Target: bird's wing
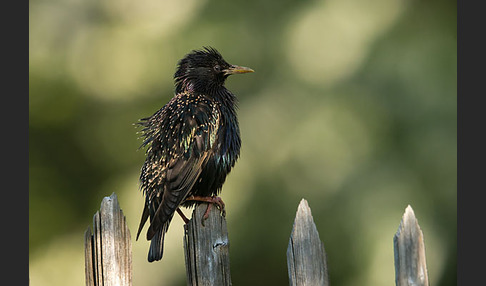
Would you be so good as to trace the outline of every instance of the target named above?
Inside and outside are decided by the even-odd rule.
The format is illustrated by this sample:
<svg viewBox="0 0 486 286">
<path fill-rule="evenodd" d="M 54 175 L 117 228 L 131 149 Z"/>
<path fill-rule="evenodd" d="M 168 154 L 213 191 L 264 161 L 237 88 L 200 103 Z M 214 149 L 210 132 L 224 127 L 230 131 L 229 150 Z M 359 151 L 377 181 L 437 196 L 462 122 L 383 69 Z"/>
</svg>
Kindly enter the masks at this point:
<svg viewBox="0 0 486 286">
<path fill-rule="evenodd" d="M 188 94 L 179 94 L 164 107 L 166 112 L 162 112 L 158 134 L 152 134 L 154 138 L 148 156 L 155 156 L 147 159 L 145 166 L 151 175 L 146 174 L 145 193 L 149 201 L 148 211 L 151 224 L 147 233 L 147 239 L 151 239 L 159 229 L 169 222 L 180 203 L 187 197 L 212 154 L 212 146 L 215 141 L 219 119 L 218 112 L 208 99 L 201 97 L 195 97 Z"/>
</svg>

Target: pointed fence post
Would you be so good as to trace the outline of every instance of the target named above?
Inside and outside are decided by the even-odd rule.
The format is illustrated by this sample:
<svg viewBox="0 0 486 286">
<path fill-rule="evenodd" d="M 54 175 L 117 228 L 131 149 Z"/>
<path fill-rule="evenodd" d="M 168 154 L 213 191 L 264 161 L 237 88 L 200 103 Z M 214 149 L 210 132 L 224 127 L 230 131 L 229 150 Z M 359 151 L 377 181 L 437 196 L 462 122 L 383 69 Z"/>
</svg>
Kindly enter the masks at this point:
<svg viewBox="0 0 486 286">
<path fill-rule="evenodd" d="M 425 249 L 423 234 L 418 224 L 418 222 L 410 205 L 408 205 L 403 216 L 397 232 L 393 238 L 394 246 L 395 272 L 395 281 L 397 286 L 429 286 L 426 262 Z"/>
<path fill-rule="evenodd" d="M 187 281 L 187 285 L 200 286 L 224 286 L 231 285 L 228 232 L 225 218 L 220 214 L 220 210 L 214 206 L 211 208 L 208 219 L 204 223 L 204 227 L 202 224 L 202 218 L 207 208 L 208 204 L 204 203 L 195 207 L 191 219 L 184 227 L 185 232 L 184 241 L 184 246 Z"/>
<path fill-rule="evenodd" d="M 298 207 L 287 250 L 287 260 L 289 279 L 289 285 L 293 286 L 314 285 L 329 285 L 327 261 L 324 245 L 320 239 L 318 232 L 312 217 L 311 210 L 306 200 L 302 199 Z"/>
<path fill-rule="evenodd" d="M 129 230 L 127 226 L 125 216 L 120 208 L 116 194 L 114 192 L 110 197 L 106 197 L 102 200 L 100 210 L 96 212 L 93 218 L 93 231 L 88 227 L 85 233 L 85 264 L 86 286 L 128 286 L 132 285 L 131 252 L 131 239 Z"/>
</svg>

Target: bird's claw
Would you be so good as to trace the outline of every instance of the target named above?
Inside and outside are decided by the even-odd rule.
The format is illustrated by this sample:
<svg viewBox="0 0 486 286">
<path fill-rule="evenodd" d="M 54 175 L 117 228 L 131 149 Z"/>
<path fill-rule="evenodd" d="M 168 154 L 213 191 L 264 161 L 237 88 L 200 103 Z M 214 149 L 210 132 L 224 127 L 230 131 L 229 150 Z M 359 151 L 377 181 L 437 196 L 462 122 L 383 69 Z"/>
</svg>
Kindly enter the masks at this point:
<svg viewBox="0 0 486 286">
<path fill-rule="evenodd" d="M 207 197 L 195 196 L 191 196 L 186 199 L 186 200 L 199 201 L 208 203 L 207 209 L 206 210 L 202 218 L 202 225 L 205 226 L 205 222 L 209 217 L 210 211 L 212 207 L 213 204 L 217 206 L 217 207 L 220 211 L 222 216 L 225 217 L 226 215 L 225 205 L 223 201 L 220 197 L 215 196 Z"/>
</svg>

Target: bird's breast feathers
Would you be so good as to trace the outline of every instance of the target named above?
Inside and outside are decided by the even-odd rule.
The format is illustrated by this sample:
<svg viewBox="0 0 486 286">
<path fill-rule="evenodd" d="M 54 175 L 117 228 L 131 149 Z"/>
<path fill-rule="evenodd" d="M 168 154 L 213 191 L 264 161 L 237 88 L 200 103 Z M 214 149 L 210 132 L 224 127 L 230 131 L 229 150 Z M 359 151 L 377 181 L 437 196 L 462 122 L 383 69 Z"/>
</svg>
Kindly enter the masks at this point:
<svg viewBox="0 0 486 286">
<path fill-rule="evenodd" d="M 162 183 L 165 178 L 164 174 L 168 169 L 171 162 L 181 160 L 185 161 L 192 157 L 200 157 L 209 152 L 210 157 L 215 156 L 217 162 L 232 167 L 239 155 L 240 139 L 239 130 L 234 111 L 222 110 L 221 104 L 204 95 L 197 95 L 187 92 L 182 92 L 173 97 L 165 106 L 151 117 L 143 120 L 140 125 L 144 127 L 142 131 L 145 145 L 149 145 L 146 162 L 144 167 L 146 176 L 140 179 L 146 179 L 150 185 Z"/>
</svg>

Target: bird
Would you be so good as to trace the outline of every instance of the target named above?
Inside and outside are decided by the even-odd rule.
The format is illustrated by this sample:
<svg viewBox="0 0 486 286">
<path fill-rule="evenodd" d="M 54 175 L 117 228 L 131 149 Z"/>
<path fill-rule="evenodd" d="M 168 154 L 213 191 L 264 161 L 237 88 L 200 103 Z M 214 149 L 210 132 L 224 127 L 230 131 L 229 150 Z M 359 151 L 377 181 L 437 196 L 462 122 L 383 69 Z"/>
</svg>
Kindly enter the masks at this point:
<svg viewBox="0 0 486 286">
<path fill-rule="evenodd" d="M 148 256 L 149 263 L 163 258 L 164 238 L 175 212 L 179 213 L 187 224 L 187 220 L 179 207 L 191 207 L 202 202 L 209 203 L 203 219 L 207 219 L 210 209 L 213 203 L 225 214 L 224 203 L 218 196 L 227 177 L 240 155 L 241 139 L 237 115 L 238 101 L 236 96 L 224 86 L 225 82 L 230 75 L 254 72 L 252 68 L 229 64 L 214 47 L 204 47 L 190 51 L 178 62 L 174 76 L 175 95 L 161 108 L 150 117 L 142 118 L 137 122 L 143 142 L 139 148 L 145 148 L 145 159 L 140 172 L 140 187 L 145 197 L 145 202 L 136 239 L 137 240 L 147 220 L 151 222 L 146 234 L 146 239 L 151 241 Z"/>
</svg>

